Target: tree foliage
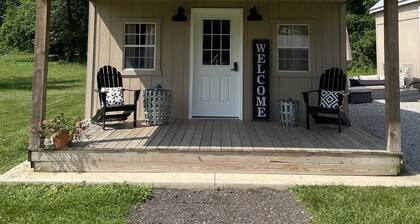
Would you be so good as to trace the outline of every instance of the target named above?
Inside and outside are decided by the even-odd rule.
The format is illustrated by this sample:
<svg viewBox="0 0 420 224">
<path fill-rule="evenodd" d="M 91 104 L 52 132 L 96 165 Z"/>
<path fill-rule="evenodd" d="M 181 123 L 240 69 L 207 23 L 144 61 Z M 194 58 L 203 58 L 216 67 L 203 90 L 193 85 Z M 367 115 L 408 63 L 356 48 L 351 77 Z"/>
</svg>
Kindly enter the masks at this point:
<svg viewBox="0 0 420 224">
<path fill-rule="evenodd" d="M 3 20 L 3 16 L 6 12 L 7 8 L 8 8 L 12 6 L 16 6 L 20 3 L 19 2 L 18 0 L 1 0 L 0 3 L 0 25 L 1 25 Z"/>
<path fill-rule="evenodd" d="M 35 18 L 35 4 L 31 1 L 23 1 L 18 5 L 11 5 L 7 8 L 5 13 L 3 17 L 3 23 L 0 28 L 0 48 L 3 53 L 11 50 L 28 51 L 28 52 L 33 50 L 33 42 L 35 30 L 34 24 Z"/>
<path fill-rule="evenodd" d="M 375 19 L 373 15 L 369 14 L 369 10 L 376 2 L 376 0 L 352 0 L 348 2 L 347 13 L 347 24 L 352 52 L 352 56 L 353 60 L 349 65 L 350 69 L 366 69 L 375 67 L 376 63 L 376 40 L 375 23 Z"/>
<path fill-rule="evenodd" d="M 50 27 L 50 54 L 57 55 L 60 59 L 68 61 L 73 61 L 81 59 L 85 59 L 87 44 L 88 1 L 84 0 L 53 0 L 52 5 Z M 12 50 L 16 50 L 28 52 L 32 52 L 35 33 L 35 14 L 36 4 L 34 0 L 7 0 L 11 2 L 15 1 L 16 5 L 11 3 L 7 5 L 7 9 L 3 15 L 3 23 L 0 28 L 0 50 L 4 53 Z"/>
</svg>

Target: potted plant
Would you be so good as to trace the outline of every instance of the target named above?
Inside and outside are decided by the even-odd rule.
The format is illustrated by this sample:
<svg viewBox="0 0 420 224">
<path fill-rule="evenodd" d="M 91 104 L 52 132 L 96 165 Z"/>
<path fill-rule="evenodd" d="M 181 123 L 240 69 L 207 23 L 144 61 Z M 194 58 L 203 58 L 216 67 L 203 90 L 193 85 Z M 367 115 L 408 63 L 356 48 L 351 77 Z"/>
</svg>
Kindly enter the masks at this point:
<svg viewBox="0 0 420 224">
<path fill-rule="evenodd" d="M 45 120 L 42 124 L 42 134 L 44 138 L 51 138 L 52 142 L 55 149 L 62 149 L 70 146 L 73 139 L 79 135 L 80 135 L 83 130 L 80 119 L 75 120 L 75 121 L 65 118 L 64 114 L 61 114 L 49 120 Z"/>
</svg>

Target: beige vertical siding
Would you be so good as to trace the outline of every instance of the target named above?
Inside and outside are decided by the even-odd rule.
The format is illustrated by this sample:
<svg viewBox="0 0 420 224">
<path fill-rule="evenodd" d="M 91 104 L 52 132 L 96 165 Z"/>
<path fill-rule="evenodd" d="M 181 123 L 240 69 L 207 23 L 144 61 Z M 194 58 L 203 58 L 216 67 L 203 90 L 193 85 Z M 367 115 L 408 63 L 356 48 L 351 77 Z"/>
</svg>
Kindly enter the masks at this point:
<svg viewBox="0 0 420 224">
<path fill-rule="evenodd" d="M 399 12 L 399 48 L 400 64 L 413 64 L 413 75 L 420 78 L 420 30 L 419 11 L 420 3 L 414 3 L 400 7 Z M 376 22 L 377 56 L 377 66 L 378 74 L 383 75 L 384 73 L 384 31 L 383 12 L 381 12 L 376 14 Z"/>
<path fill-rule="evenodd" d="M 161 19 L 161 54 L 160 58 L 161 66 L 161 75 L 150 75 L 139 72 L 135 75 L 124 75 L 124 84 L 132 89 L 141 89 L 150 88 L 155 82 L 160 82 L 163 87 L 173 90 L 173 118 L 179 119 L 188 118 L 189 84 L 190 21 L 183 23 L 175 23 L 170 20 L 180 5 L 186 9 L 186 14 L 190 19 L 190 8 L 244 8 L 244 14 L 244 100 L 243 105 L 244 119 L 248 120 L 252 119 L 252 51 L 251 44 L 253 39 L 262 38 L 271 40 L 272 52 L 271 95 L 272 115 L 273 119 L 278 119 L 278 108 L 277 103 L 281 98 L 290 97 L 303 100 L 300 92 L 317 88 L 320 74 L 326 69 L 332 67 L 340 67 L 345 69 L 345 24 L 343 3 L 326 1 L 310 2 L 280 2 L 259 0 L 211 1 L 142 1 L 96 0 L 96 8 L 95 35 L 92 35 L 95 40 L 96 49 L 92 50 L 95 54 L 92 58 L 93 62 L 93 71 L 88 73 L 89 80 L 101 66 L 110 64 L 122 70 L 123 46 L 122 20 L 129 18 L 144 18 Z M 310 23 L 311 49 L 311 72 L 303 74 L 283 74 L 276 72 L 276 54 L 275 23 L 280 22 L 294 22 L 304 21 Z M 92 117 L 98 108 L 98 96 L 87 98 L 86 117 Z M 253 6 L 257 7 L 259 13 L 264 16 L 264 21 L 258 22 L 250 22 L 246 20 L 249 10 Z M 87 89 L 92 95 L 96 85 L 94 80 Z M 143 118 L 142 109 L 139 109 L 140 118 Z M 126 100 L 132 100 L 131 96 Z M 302 106 L 301 115 L 304 111 Z"/>
</svg>

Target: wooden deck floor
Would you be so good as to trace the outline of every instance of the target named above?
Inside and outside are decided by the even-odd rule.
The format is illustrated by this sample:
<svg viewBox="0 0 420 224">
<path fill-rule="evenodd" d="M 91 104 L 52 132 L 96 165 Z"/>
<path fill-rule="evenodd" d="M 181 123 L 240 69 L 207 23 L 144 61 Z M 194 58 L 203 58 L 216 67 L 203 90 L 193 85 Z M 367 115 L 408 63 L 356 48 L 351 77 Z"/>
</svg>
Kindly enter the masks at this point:
<svg viewBox="0 0 420 224">
<path fill-rule="evenodd" d="M 77 148 L 95 150 L 177 150 L 200 151 L 266 151 L 289 150 L 338 150 L 342 151 L 349 150 L 385 150 L 385 145 L 381 140 L 358 128 L 354 127 L 344 127 L 342 133 L 337 133 L 337 126 L 313 125 L 309 131 L 302 127 L 292 128 L 283 127 L 277 122 L 259 122 L 228 120 L 177 120 L 169 125 L 161 127 L 151 127 L 139 124 L 137 128 L 132 128 L 130 123 L 109 125 L 104 132 L 99 125 L 94 125 L 86 132 L 87 140 L 74 146 Z"/>
<path fill-rule="evenodd" d="M 133 128 L 131 123 L 110 125 L 103 131 L 100 126 L 94 125 L 85 133 L 89 137 L 84 141 L 67 150 L 49 151 L 32 151 L 29 156 L 35 171 L 62 172 L 167 172 L 266 173 L 311 174 L 354 175 L 399 175 L 402 154 L 387 152 L 383 142 L 369 134 L 355 127 L 345 128 L 342 133 L 337 133 L 337 126 L 314 125 L 309 131 L 302 127 L 292 128 L 281 127 L 278 122 L 258 122 L 227 120 L 177 120 L 169 125 L 161 127 L 150 127 L 139 124 L 139 128 Z"/>
</svg>

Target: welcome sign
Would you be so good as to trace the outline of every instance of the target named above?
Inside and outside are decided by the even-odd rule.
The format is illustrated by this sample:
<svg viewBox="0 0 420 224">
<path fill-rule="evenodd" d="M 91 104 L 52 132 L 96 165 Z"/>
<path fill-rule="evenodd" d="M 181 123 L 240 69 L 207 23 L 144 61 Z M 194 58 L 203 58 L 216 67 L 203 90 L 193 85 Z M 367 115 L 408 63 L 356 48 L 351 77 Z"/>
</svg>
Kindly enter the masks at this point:
<svg viewBox="0 0 420 224">
<path fill-rule="evenodd" d="M 270 119 L 269 90 L 269 40 L 253 40 L 253 120 L 257 120 L 266 121 Z"/>
</svg>

